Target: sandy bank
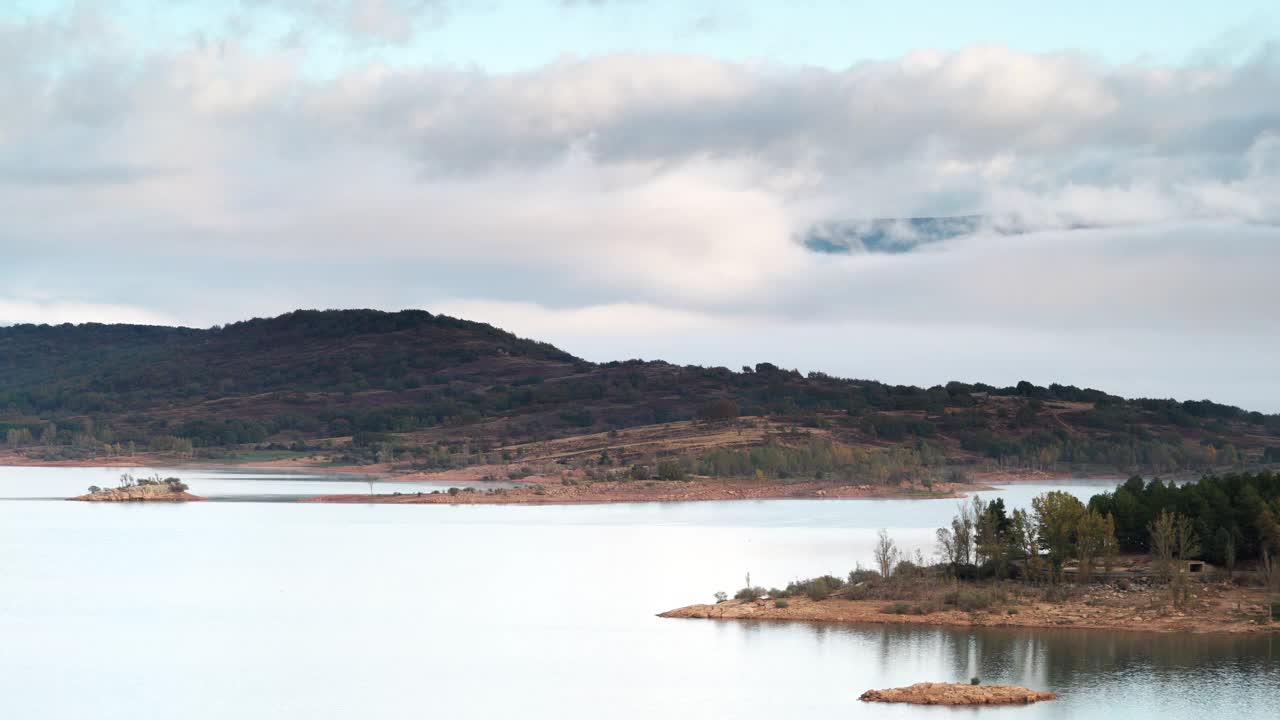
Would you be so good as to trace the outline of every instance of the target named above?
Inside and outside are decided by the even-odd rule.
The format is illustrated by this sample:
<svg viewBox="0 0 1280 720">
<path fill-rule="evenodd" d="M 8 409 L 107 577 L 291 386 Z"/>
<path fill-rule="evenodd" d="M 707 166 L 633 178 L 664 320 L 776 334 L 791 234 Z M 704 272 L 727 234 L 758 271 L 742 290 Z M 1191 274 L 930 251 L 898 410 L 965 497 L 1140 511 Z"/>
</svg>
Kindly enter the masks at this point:
<svg viewBox="0 0 1280 720">
<path fill-rule="evenodd" d="M 786 598 L 783 608 L 771 600 L 744 601 L 730 600 L 714 604 L 696 604 L 661 613 L 659 617 L 729 620 L 758 620 L 857 624 L 884 623 L 928 625 L 1098 629 L 1149 632 L 1228 633 L 1261 633 L 1280 632 L 1280 622 L 1259 623 L 1257 618 L 1265 616 L 1265 594 L 1261 589 L 1214 585 L 1198 588 L 1192 605 L 1179 610 L 1169 606 L 1167 588 L 1142 588 L 1123 592 L 1101 585 L 1065 602 L 1014 602 L 985 610 L 967 611 L 948 606 L 919 614 L 894 611 L 894 601 L 829 599 L 816 602 L 805 597 Z"/>
<path fill-rule="evenodd" d="M 1034 691 L 1017 686 L 1005 685 L 979 685 L 948 683 L 918 683 L 908 687 L 866 691 L 858 698 L 865 702 L 898 703 L 953 706 L 970 705 L 1022 705 L 1056 699 L 1055 693 Z"/>
<path fill-rule="evenodd" d="M 330 495 L 307 498 L 303 502 L 415 504 L 568 504 L 634 502 L 679 502 L 795 498 L 938 498 L 961 497 L 964 492 L 983 488 L 979 486 L 935 484 L 931 490 L 896 486 L 842 485 L 813 481 L 782 483 L 775 481 L 740 481 L 704 478 L 683 481 L 581 482 L 552 481 L 513 488 L 485 490 L 477 488 L 474 492 Z"/>
</svg>

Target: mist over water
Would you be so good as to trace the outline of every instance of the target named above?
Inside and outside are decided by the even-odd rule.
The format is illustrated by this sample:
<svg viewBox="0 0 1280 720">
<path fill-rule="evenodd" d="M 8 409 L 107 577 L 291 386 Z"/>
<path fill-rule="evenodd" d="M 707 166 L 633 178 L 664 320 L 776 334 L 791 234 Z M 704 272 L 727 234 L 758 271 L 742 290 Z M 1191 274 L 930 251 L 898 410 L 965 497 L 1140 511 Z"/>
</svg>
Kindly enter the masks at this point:
<svg viewBox="0 0 1280 720">
<path fill-rule="evenodd" d="M 779 586 L 794 578 L 870 565 L 875 532 L 883 526 L 909 551 L 932 552 L 933 530 L 954 515 L 957 500 L 811 500 L 562 506 L 419 506 L 217 502 L 170 505 L 107 505 L 32 499 L 81 493 L 90 484 L 112 484 L 120 469 L 1 469 L 0 500 L 0 693 L 6 718 L 313 718 L 672 717 L 775 718 L 793 715 L 893 718 L 950 716 L 945 709 L 863 705 L 856 698 L 863 690 L 928 680 L 1012 682 L 1060 693 L 1060 700 L 1027 708 L 958 711 L 1031 718 L 1259 718 L 1272 716 L 1280 689 L 1280 644 L 1275 636 L 1148 635 L 1137 633 L 721 622 L 656 618 L 654 613 L 735 590 L 750 571 L 754 583 Z M 368 492 L 363 480 L 183 470 L 193 492 L 213 497 L 306 494 L 321 486 L 340 492 Z M 1087 497 L 1111 484 L 1018 485 L 998 493 L 1014 508 L 1053 486 Z"/>
</svg>

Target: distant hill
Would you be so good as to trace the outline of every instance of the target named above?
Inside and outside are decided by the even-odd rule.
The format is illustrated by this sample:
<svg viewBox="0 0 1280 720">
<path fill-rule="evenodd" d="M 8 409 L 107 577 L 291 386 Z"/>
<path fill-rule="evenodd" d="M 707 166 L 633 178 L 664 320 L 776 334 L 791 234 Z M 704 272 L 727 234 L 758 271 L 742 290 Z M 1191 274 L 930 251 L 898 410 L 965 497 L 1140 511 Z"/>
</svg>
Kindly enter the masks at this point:
<svg viewBox="0 0 1280 720">
<path fill-rule="evenodd" d="M 689 468 L 735 474 L 763 470 L 776 476 L 862 472 L 876 464 L 883 476 L 959 466 L 1110 469 L 1114 471 L 1176 472 L 1280 460 L 1280 418 L 1206 401 L 1128 400 L 1093 389 L 1025 383 L 1002 388 L 957 382 L 927 389 L 801 373 L 764 363 L 738 371 L 635 360 L 596 365 L 545 343 L 522 339 L 492 326 L 419 311 L 307 310 L 206 329 L 91 324 L 0 327 L 0 436 L 10 448 L 48 458 L 88 456 L 132 446 L 207 452 L 220 448 L 345 447 L 350 459 L 380 457 L 408 463 L 443 464 L 532 442 L 549 442 L 670 425 L 669 437 L 702 435 L 703 441 L 650 446 L 644 459 L 676 458 Z M 578 456 L 621 444 L 615 439 L 576 444 Z"/>
</svg>

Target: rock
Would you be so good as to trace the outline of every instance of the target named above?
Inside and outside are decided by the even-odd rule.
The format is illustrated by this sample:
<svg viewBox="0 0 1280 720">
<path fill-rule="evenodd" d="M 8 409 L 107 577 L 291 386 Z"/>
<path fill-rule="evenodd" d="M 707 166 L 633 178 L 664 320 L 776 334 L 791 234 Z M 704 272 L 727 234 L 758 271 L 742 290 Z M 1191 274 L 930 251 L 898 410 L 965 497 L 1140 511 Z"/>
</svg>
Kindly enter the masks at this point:
<svg viewBox="0 0 1280 720">
<path fill-rule="evenodd" d="M 901 703 L 924 705 L 1016 705 L 1056 699 L 1055 693 L 1035 691 L 1016 686 L 1004 685 L 977 685 L 953 683 L 918 683 L 908 687 L 866 691 L 860 696 L 860 700 L 866 702 Z"/>
</svg>

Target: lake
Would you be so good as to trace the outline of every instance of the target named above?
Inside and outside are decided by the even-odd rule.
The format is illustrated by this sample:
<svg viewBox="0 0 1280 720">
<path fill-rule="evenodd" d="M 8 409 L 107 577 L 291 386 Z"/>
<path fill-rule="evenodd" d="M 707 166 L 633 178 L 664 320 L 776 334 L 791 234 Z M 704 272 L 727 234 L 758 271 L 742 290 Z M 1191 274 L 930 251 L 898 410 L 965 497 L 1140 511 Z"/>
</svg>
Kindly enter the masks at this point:
<svg viewBox="0 0 1280 720">
<path fill-rule="evenodd" d="M 0 571 L 0 715 L 6 718 L 493 718 L 776 718 L 795 715 L 900 718 L 984 715 L 1025 718 L 1274 718 L 1280 693 L 1280 641 L 1275 637 L 1178 636 L 1107 632 L 739 623 L 656 618 L 653 614 L 741 587 L 748 571 L 756 585 L 782 585 L 794 578 L 869 566 L 876 529 L 884 527 L 906 548 L 932 553 L 933 530 L 954 515 L 957 500 L 804 500 L 567 506 L 338 505 L 246 501 L 322 492 L 368 492 L 363 479 L 180 469 L 195 493 L 235 501 L 164 505 L 72 503 L 49 499 L 83 492 L 89 484 L 112 485 L 121 469 L 0 468 Z M 861 691 L 927 680 L 964 681 L 973 676 L 1059 692 L 1061 700 L 1030 707 L 956 710 L 862 704 Z M 1085 497 L 1111 484 L 1018 485 L 997 493 L 1014 507 L 1055 486 Z"/>
</svg>

